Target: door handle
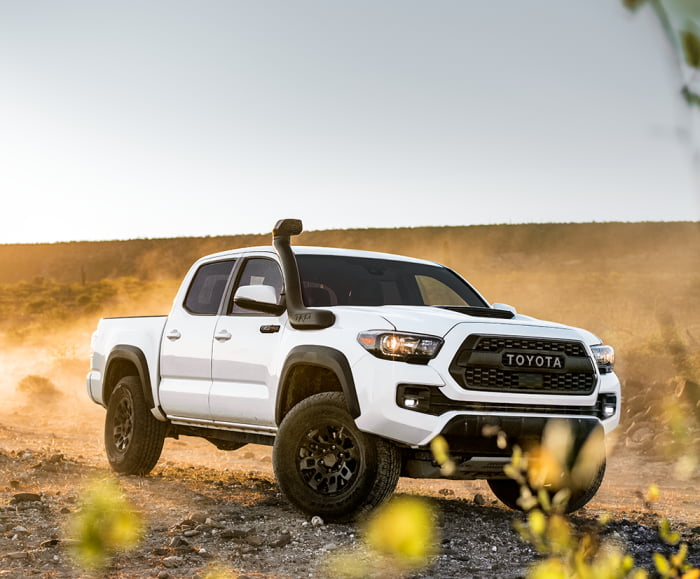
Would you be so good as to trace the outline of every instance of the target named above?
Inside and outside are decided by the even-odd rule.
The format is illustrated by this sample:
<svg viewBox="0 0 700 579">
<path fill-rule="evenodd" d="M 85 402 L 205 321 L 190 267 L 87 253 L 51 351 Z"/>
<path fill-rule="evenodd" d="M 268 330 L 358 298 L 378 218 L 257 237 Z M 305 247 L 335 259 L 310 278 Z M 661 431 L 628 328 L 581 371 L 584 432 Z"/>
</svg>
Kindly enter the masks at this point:
<svg viewBox="0 0 700 579">
<path fill-rule="evenodd" d="M 224 329 L 220 331 L 214 336 L 217 341 L 227 341 L 231 339 L 232 338 L 232 334 L 228 331 Z"/>
<path fill-rule="evenodd" d="M 181 334 L 177 329 L 173 329 L 166 334 L 166 336 L 169 340 L 173 341 L 177 340 L 181 338 Z"/>
<path fill-rule="evenodd" d="M 277 325 L 264 325 L 260 327 L 260 332 L 266 334 L 270 334 L 279 332 L 281 326 Z"/>
</svg>

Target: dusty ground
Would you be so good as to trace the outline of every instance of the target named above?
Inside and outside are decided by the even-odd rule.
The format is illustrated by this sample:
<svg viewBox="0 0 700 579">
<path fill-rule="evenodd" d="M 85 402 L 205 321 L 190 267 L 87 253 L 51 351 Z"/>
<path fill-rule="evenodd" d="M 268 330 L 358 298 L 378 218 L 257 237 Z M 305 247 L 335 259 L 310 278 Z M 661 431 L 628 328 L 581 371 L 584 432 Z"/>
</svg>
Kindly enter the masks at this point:
<svg viewBox="0 0 700 579">
<path fill-rule="evenodd" d="M 227 453 L 197 439 L 168 440 L 160 463 L 149 478 L 120 477 L 120 483 L 134 504 L 146 514 L 147 534 L 137 551 L 116 557 L 108 572 L 110 576 L 190 577 L 203 574 L 215 564 L 242 576 L 321 577 L 333 574 L 326 565 L 335 556 L 353 550 L 361 558 L 361 528 L 354 525 L 317 525 L 290 507 L 278 492 L 271 473 L 270 448 L 251 446 Z M 75 420 L 63 413 L 59 419 L 37 417 L 29 422 L 27 413 L 17 410 L 0 418 L 0 576 L 78 577 L 83 575 L 67 554 L 66 522 L 78 511 L 81 491 L 93 477 L 109 474 L 101 443 L 101 409 L 75 414 Z M 482 482 L 416 481 L 401 479 L 397 493 L 428 497 L 437 508 L 442 550 L 429 568 L 411 575 L 417 577 L 518 577 L 537 556 L 532 548 L 521 541 L 512 529 L 513 513 L 497 505 Z M 578 529 L 593 527 L 598 516 L 607 511 L 613 518 L 604 535 L 623 541 L 634 555 L 637 565 L 652 569 L 651 552 L 671 552 L 657 538 L 655 518 L 646 511 L 639 496 L 652 481 L 661 485 L 662 497 L 656 508 L 665 514 L 690 544 L 690 556 L 695 565 L 700 564 L 700 504 L 697 499 L 698 478 L 685 482 L 673 481 L 664 462 L 648 462 L 638 454 L 629 450 L 613 455 L 604 485 L 590 506 L 573 519 Z M 21 493 L 34 493 L 39 497 L 28 497 Z"/>
<path fill-rule="evenodd" d="M 226 569 L 226 576 L 271 577 L 325 577 L 338 575 L 328 564 L 349 552 L 354 565 L 366 564 L 369 558 L 363 548 L 361 525 L 320 524 L 294 510 L 279 493 L 273 478 L 270 448 L 250 445 L 234 452 L 220 451 L 202 439 L 167 440 L 160 463 L 148 478 L 120 477 L 118 481 L 132 502 L 145 515 L 146 537 L 134 552 L 115 556 L 110 567 L 98 576 L 123 577 L 203 577 L 215 567 Z M 65 360 L 43 370 L 58 384 L 78 384 L 53 395 L 42 382 L 25 383 L 25 392 L 1 382 L 3 402 L 0 408 L 0 577 L 86 577 L 70 556 L 71 537 L 66 525 L 80 509 L 81 492 L 96 477 L 110 475 L 102 444 L 104 410 L 88 401 L 82 387 L 83 360 Z M 653 571 L 652 552 L 671 553 L 656 533 L 657 517 L 646 509 L 641 498 L 650 483 L 659 484 L 662 495 L 654 510 L 665 515 L 690 545 L 690 562 L 700 567 L 700 503 L 698 496 L 699 476 L 683 481 L 675 480 L 668 464 L 646 456 L 644 446 L 619 443 L 609 460 L 607 476 L 597 497 L 571 520 L 579 531 L 596 529 L 598 516 L 609 512 L 612 520 L 600 536 L 624 544 L 639 566 Z M 424 497 L 436 507 L 441 550 L 428 568 L 408 574 L 413 577 L 519 577 L 538 556 L 533 548 L 521 541 L 512 525 L 518 515 L 498 505 L 483 482 L 401 480 L 396 494 Z M 0 353 L 6 379 L 25 363 Z M 377 568 L 373 576 L 388 577 L 392 570 Z"/>
</svg>

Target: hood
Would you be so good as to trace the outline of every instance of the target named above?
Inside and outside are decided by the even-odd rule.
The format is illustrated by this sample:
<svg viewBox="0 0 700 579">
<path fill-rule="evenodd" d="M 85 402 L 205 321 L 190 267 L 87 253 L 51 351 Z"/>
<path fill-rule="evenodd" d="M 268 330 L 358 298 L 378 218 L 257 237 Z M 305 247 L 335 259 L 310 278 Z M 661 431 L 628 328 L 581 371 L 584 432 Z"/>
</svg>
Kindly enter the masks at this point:
<svg viewBox="0 0 700 579">
<path fill-rule="evenodd" d="M 337 307 L 333 310 L 346 310 L 379 316 L 394 327 L 396 331 L 412 332 L 435 335 L 443 338 L 458 325 L 467 324 L 479 325 L 478 331 L 482 333 L 485 329 L 492 328 L 493 333 L 511 333 L 526 334 L 530 327 L 532 332 L 537 327 L 537 334 L 541 334 L 542 329 L 552 328 L 554 337 L 561 337 L 565 334 L 569 334 L 568 338 L 581 340 L 590 345 L 599 344 L 601 340 L 588 331 L 559 323 L 541 320 L 520 314 L 516 314 L 512 319 L 502 319 L 471 315 L 431 306 L 384 306 L 362 307 Z M 523 330 L 517 331 L 518 326 Z"/>
</svg>

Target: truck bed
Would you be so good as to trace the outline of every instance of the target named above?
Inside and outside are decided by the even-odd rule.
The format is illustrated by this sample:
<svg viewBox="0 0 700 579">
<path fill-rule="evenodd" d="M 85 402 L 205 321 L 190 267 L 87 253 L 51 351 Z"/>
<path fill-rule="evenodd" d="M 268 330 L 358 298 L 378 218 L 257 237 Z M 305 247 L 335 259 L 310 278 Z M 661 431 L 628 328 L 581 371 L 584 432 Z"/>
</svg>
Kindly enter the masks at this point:
<svg viewBox="0 0 700 579">
<path fill-rule="evenodd" d="M 106 407 L 102 385 L 108 356 L 120 351 L 135 352 L 139 349 L 145 357 L 150 374 L 150 385 L 158 386 L 159 355 L 160 345 L 167 316 L 157 316 L 124 317 L 106 318 L 101 319 L 92 337 L 92 343 L 91 370 L 87 377 L 87 388 L 90 398 L 96 403 Z M 153 397 L 157 402 L 157 392 L 153 390 Z"/>
</svg>

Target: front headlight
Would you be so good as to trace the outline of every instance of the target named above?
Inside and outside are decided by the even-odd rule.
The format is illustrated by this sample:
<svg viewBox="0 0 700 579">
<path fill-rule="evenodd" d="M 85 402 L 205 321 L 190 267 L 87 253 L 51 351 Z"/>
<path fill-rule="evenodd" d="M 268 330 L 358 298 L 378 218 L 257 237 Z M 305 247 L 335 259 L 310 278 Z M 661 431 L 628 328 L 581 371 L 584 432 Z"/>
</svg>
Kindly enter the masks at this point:
<svg viewBox="0 0 700 579">
<path fill-rule="evenodd" d="M 369 331 L 358 334 L 358 342 L 367 350 L 377 357 L 391 360 L 425 364 L 437 355 L 443 343 L 442 339 L 435 336 L 397 332 L 377 331 Z"/>
<path fill-rule="evenodd" d="M 614 367 L 615 357 L 614 349 L 610 346 L 600 344 L 591 347 L 591 349 L 600 372 L 605 373 L 612 372 Z"/>
</svg>

